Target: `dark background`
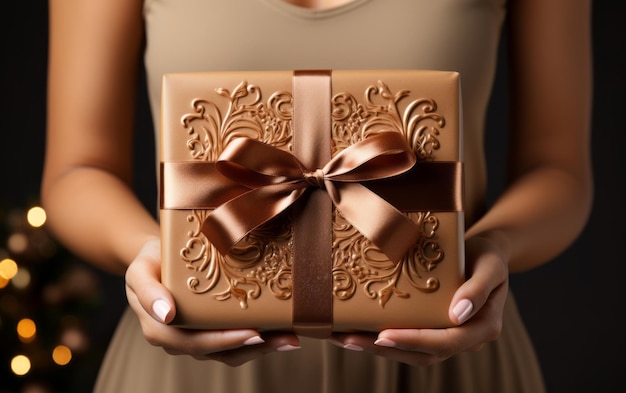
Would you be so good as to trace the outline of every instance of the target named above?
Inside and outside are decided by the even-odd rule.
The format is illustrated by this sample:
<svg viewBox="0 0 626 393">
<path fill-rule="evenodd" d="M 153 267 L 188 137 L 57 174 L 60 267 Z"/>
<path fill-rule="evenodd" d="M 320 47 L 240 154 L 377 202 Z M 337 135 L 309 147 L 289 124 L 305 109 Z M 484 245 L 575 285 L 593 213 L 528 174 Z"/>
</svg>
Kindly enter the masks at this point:
<svg viewBox="0 0 626 393">
<path fill-rule="evenodd" d="M 624 157 L 626 122 L 624 98 L 626 63 L 624 59 L 626 2 L 595 1 L 593 8 L 594 75 L 594 107 L 592 143 L 596 189 L 593 213 L 586 228 L 577 241 L 554 261 L 531 272 L 512 276 L 512 285 L 541 361 L 550 392 L 626 392 L 623 355 L 626 348 L 622 323 L 625 298 L 622 291 L 626 270 L 624 253 L 626 220 L 623 164 L 618 159 Z M 100 359 L 120 312 L 125 305 L 122 279 L 98 272 L 57 246 L 55 253 L 32 257 L 25 262 L 34 279 L 30 289 L 17 291 L 8 286 L 0 289 L 0 392 L 24 392 L 33 380 L 47 387 L 50 392 L 89 392 Z M 0 89 L 2 97 L 0 108 L 0 229 L 0 260 L 8 255 L 6 240 L 20 228 L 19 219 L 26 209 L 37 204 L 45 138 L 45 94 L 47 43 L 47 2 L 42 0 L 6 3 L 0 16 Z M 31 373 L 19 378 L 10 372 L 9 361 L 16 353 L 28 353 L 35 346 L 44 347 L 58 335 L 68 316 L 78 322 L 90 343 L 87 351 L 76 351 L 73 361 L 63 368 L 44 361 L 35 362 Z M 506 92 L 506 69 L 501 67 L 497 77 L 488 126 L 492 195 L 501 185 L 505 140 L 502 135 L 507 111 Z M 137 129 L 143 148 L 137 165 L 137 187 L 148 207 L 153 208 L 153 158 L 151 149 L 146 147 L 152 133 L 145 98 L 142 94 Z M 49 284 L 63 281 L 64 273 L 77 270 L 86 272 L 93 290 L 53 307 L 39 299 Z M 37 343 L 21 343 L 9 338 L 15 335 L 14 322 L 9 311 L 17 308 L 23 313 L 39 316 Z M 72 288 L 85 283 L 84 278 L 67 284 Z"/>
</svg>

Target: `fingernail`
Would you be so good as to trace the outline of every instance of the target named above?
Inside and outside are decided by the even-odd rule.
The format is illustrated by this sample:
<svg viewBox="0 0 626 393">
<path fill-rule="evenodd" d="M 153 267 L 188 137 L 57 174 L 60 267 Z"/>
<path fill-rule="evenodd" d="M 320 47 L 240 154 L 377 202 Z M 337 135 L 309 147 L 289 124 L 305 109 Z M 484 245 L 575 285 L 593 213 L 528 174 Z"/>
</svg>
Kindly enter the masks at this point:
<svg viewBox="0 0 626 393">
<path fill-rule="evenodd" d="M 387 347 L 395 347 L 396 345 L 397 344 L 393 341 L 386 338 L 379 338 L 373 343 L 376 345 Z"/>
<path fill-rule="evenodd" d="M 299 349 L 302 347 L 298 346 L 292 345 L 287 344 L 276 348 L 276 350 L 280 352 L 285 352 Z"/>
<path fill-rule="evenodd" d="M 260 344 L 266 342 L 259 336 L 253 336 L 244 341 L 243 345 L 253 345 Z"/>
<path fill-rule="evenodd" d="M 355 344 L 347 343 L 349 344 L 344 344 L 343 347 L 345 349 L 355 351 L 363 351 L 363 349 L 362 347 Z"/>
<path fill-rule="evenodd" d="M 473 309 L 473 305 L 471 301 L 467 299 L 462 299 L 464 300 L 459 301 L 452 311 L 459 321 L 459 323 L 464 323 L 468 318 Z"/>
<path fill-rule="evenodd" d="M 153 311 L 158 318 L 161 322 L 165 322 L 167 316 L 171 310 L 171 308 L 168 302 L 164 300 L 160 299 L 158 299 L 153 303 L 152 307 Z"/>
</svg>

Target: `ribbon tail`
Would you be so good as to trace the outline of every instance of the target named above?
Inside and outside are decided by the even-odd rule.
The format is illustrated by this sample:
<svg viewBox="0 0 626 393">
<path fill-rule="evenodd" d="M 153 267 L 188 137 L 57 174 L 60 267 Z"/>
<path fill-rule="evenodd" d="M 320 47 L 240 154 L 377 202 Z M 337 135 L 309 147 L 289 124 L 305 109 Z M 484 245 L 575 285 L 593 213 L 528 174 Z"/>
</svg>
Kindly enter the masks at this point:
<svg viewBox="0 0 626 393">
<path fill-rule="evenodd" d="M 327 188 L 336 207 L 353 226 L 374 244 L 393 262 L 399 262 L 415 243 L 420 233 L 418 226 L 399 210 L 379 196 L 365 187 L 358 183 L 344 183 L 333 185 L 327 183 Z M 328 189 L 330 185 L 334 190 Z"/>
<path fill-rule="evenodd" d="M 272 185 L 254 189 L 238 196 L 221 205 L 211 212 L 202 225 L 201 231 L 219 252 L 226 255 L 234 245 L 255 229 L 268 221 L 289 207 L 304 193 L 305 189 L 297 183 L 288 183 L 286 184 Z"/>
</svg>

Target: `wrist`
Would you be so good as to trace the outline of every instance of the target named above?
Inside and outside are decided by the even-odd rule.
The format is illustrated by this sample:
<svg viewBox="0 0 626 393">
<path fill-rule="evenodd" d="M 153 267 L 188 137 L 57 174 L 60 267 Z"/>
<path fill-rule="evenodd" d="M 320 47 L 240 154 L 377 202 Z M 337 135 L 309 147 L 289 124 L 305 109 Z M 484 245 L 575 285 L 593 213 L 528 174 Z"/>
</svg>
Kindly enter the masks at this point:
<svg viewBox="0 0 626 393">
<path fill-rule="evenodd" d="M 473 238 L 485 240 L 490 244 L 490 248 L 496 253 L 500 256 L 500 258 L 508 264 L 508 261 L 510 261 L 512 254 L 511 240 L 504 230 L 500 229 L 492 229 L 472 235 L 466 237 L 466 241 Z"/>
</svg>

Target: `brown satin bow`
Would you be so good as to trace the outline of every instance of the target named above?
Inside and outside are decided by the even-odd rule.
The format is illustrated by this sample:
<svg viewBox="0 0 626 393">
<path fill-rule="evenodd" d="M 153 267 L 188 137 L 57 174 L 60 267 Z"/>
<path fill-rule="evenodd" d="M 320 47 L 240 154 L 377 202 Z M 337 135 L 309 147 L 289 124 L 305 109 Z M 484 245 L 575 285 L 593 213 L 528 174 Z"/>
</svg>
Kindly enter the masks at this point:
<svg viewBox="0 0 626 393">
<path fill-rule="evenodd" d="M 324 188 L 335 206 L 351 224 L 382 251 L 391 261 L 398 262 L 415 242 L 419 234 L 419 228 L 401 212 L 381 197 L 360 183 L 364 181 L 388 178 L 408 171 L 416 163 L 416 158 L 402 135 L 396 132 L 384 132 L 353 144 L 336 155 L 322 169 L 308 170 L 293 154 L 250 138 L 238 138 L 227 146 L 216 163 L 217 168 L 223 175 L 237 183 L 250 188 L 250 190 L 229 200 L 216 208 L 203 223 L 202 231 L 221 254 L 226 254 L 235 244 L 253 230 L 285 210 L 301 197 L 309 187 Z"/>
</svg>

